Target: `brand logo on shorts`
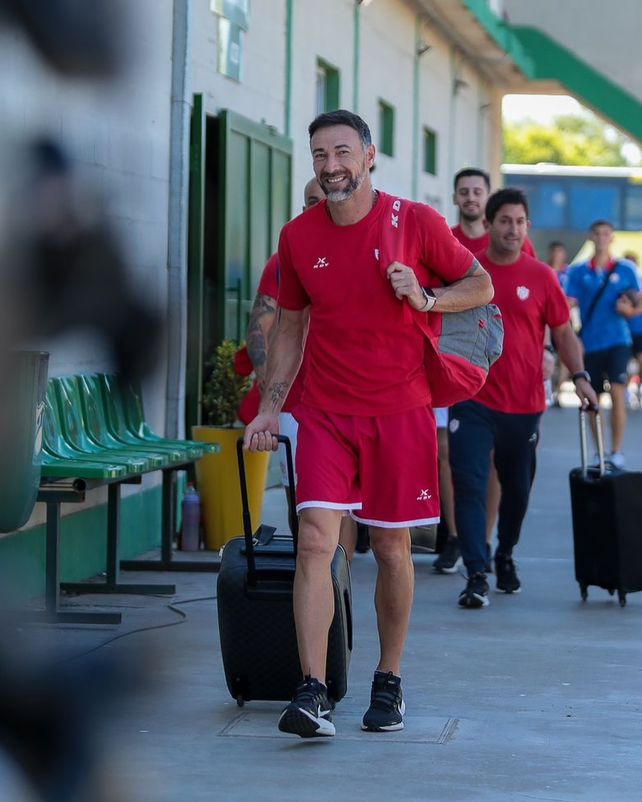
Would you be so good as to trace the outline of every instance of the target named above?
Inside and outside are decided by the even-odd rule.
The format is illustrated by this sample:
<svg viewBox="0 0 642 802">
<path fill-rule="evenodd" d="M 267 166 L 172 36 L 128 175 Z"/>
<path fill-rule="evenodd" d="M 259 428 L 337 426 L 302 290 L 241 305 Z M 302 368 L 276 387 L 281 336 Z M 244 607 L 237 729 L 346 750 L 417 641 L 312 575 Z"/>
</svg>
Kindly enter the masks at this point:
<svg viewBox="0 0 642 802">
<path fill-rule="evenodd" d="M 459 420 L 455 419 L 450 419 L 449 424 L 449 429 L 451 433 L 455 433 L 458 429 L 460 424 Z"/>
<path fill-rule="evenodd" d="M 315 265 L 313 265 L 313 269 L 324 268 L 329 267 L 329 263 L 326 257 L 319 257 Z"/>
<path fill-rule="evenodd" d="M 379 261 L 379 255 L 380 253 L 378 248 L 375 248 L 374 251 L 374 255 L 376 260 Z"/>
<path fill-rule="evenodd" d="M 516 289 L 517 296 L 520 300 L 524 301 L 529 297 L 530 293 L 529 287 L 522 286 L 518 286 Z"/>
<path fill-rule="evenodd" d="M 419 495 L 416 500 L 419 501 L 426 501 L 431 500 L 432 496 L 427 489 L 421 489 Z"/>
</svg>

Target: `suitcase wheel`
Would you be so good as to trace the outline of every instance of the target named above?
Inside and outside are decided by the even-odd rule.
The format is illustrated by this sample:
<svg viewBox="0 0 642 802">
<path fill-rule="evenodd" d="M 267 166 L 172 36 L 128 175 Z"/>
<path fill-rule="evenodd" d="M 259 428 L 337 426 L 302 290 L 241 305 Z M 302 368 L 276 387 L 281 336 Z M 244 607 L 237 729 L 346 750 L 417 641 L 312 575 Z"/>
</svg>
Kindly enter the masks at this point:
<svg viewBox="0 0 642 802">
<path fill-rule="evenodd" d="M 242 695 L 240 693 L 236 698 L 236 700 L 238 707 L 243 707 L 245 703 L 245 701 Z"/>
<path fill-rule="evenodd" d="M 582 601 L 586 601 L 588 597 L 588 586 L 584 584 L 580 584 L 580 592 Z"/>
<path fill-rule="evenodd" d="M 626 605 L 626 593 L 620 590 L 618 590 L 618 596 L 620 607 L 625 607 Z"/>
</svg>

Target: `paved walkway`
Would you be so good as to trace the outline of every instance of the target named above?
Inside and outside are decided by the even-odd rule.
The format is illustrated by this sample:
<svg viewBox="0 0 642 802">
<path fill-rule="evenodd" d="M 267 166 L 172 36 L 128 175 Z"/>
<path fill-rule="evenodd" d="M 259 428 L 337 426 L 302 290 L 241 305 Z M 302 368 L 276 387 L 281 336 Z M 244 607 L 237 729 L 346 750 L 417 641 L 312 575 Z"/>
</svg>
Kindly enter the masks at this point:
<svg viewBox="0 0 642 802">
<path fill-rule="evenodd" d="M 179 591 L 172 610 L 162 598 L 118 597 L 109 602 L 125 614 L 119 629 L 58 629 L 46 636 L 72 654 L 106 643 L 99 653 L 118 655 L 126 651 L 147 666 L 146 692 L 136 692 L 110 727 L 116 762 L 112 774 L 127 791 L 127 802 L 295 801 L 315 799 L 438 802 L 517 802 L 522 799 L 555 802 L 637 802 L 640 798 L 640 767 L 642 755 L 642 594 L 631 594 L 624 610 L 604 591 L 591 588 L 588 603 L 581 603 L 573 571 L 567 470 L 579 462 L 576 411 L 551 409 L 544 419 L 537 480 L 517 556 L 524 591 L 513 597 L 492 593 L 490 607 L 470 612 L 456 608 L 456 599 L 465 579 L 433 574 L 430 556 L 415 556 L 416 595 L 405 665 L 406 729 L 398 734 L 363 734 L 358 726 L 368 698 L 371 673 L 378 656 L 372 597 L 375 569 L 372 554 L 356 555 L 353 565 L 355 640 L 348 695 L 336 710 L 337 738 L 310 742 L 279 734 L 275 725 L 281 703 L 250 703 L 240 710 L 226 692 L 218 645 L 214 575 L 158 575 L 158 581 L 177 581 Z M 628 431 L 628 467 L 642 469 L 642 411 L 631 414 Z M 280 488 L 267 491 L 264 521 L 285 526 L 286 520 Z M 188 616 L 182 624 L 135 633 L 110 643 L 110 639 L 134 629 L 172 624 L 179 620 L 178 609 Z M 83 596 L 68 603 L 105 605 L 104 598 Z"/>
</svg>

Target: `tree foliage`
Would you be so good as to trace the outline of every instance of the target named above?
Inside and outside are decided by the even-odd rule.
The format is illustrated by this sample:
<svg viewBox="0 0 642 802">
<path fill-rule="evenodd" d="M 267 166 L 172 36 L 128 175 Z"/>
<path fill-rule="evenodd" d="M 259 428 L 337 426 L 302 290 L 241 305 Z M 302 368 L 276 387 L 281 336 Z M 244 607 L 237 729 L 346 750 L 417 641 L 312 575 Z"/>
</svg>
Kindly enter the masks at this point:
<svg viewBox="0 0 642 802">
<path fill-rule="evenodd" d="M 556 116 L 551 125 L 541 125 L 529 119 L 507 124 L 504 128 L 504 148 L 503 157 L 505 163 L 530 164 L 545 162 L 563 165 L 598 166 L 624 166 L 628 163 L 622 152 L 622 147 L 628 141 L 623 135 L 601 122 L 598 118 L 570 115 Z"/>
</svg>

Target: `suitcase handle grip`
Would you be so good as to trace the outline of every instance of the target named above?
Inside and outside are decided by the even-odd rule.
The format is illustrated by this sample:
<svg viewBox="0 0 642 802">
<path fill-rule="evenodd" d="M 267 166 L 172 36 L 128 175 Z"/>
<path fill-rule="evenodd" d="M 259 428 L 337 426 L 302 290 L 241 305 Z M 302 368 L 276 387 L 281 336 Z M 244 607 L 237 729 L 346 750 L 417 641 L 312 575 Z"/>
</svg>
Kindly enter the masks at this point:
<svg viewBox="0 0 642 802">
<path fill-rule="evenodd" d="M 239 437 L 236 444 L 242 506 L 242 512 L 248 571 L 248 584 L 252 585 L 256 584 L 257 576 L 253 534 L 248 494 L 243 445 L 243 437 Z M 288 482 L 288 487 L 291 499 L 295 500 L 294 470 L 291 443 L 289 437 L 282 435 L 276 435 L 277 441 L 285 446 Z M 292 524 L 293 552 L 296 559 L 298 537 L 298 516 L 293 516 L 294 520 Z"/>
<path fill-rule="evenodd" d="M 604 446 L 601 417 L 599 407 L 592 407 L 586 408 L 580 407 L 579 412 L 580 438 L 581 464 L 581 469 L 582 477 L 586 478 L 588 474 L 588 454 L 586 418 L 589 413 L 594 414 L 596 422 L 597 443 L 599 466 L 599 477 L 603 476 L 605 472 L 605 465 Z"/>
</svg>

